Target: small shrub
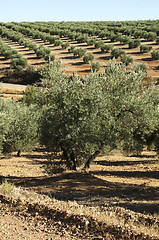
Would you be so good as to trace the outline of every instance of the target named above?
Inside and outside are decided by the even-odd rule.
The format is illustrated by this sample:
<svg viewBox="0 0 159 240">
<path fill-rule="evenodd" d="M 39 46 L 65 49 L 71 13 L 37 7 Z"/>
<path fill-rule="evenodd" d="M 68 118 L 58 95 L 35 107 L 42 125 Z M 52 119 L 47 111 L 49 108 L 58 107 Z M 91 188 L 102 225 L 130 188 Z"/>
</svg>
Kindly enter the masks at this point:
<svg viewBox="0 0 159 240">
<path fill-rule="evenodd" d="M 100 48 L 104 45 L 103 41 L 99 40 L 100 41 L 96 41 L 94 47 L 95 45 L 96 50 L 98 48 Z"/>
<path fill-rule="evenodd" d="M 152 48 L 152 46 L 146 45 L 141 45 L 140 48 L 140 52 L 143 53 L 148 53 Z"/>
<path fill-rule="evenodd" d="M 75 46 L 71 46 L 68 50 L 68 52 L 73 53 L 73 52 L 75 48 Z"/>
<path fill-rule="evenodd" d="M 55 59 L 55 55 L 53 54 L 47 54 L 49 55 L 45 55 L 44 59 L 46 60 L 44 61 L 48 61 L 48 62 L 56 60 Z"/>
<path fill-rule="evenodd" d="M 159 35 L 156 39 L 156 43 L 159 44 Z"/>
<path fill-rule="evenodd" d="M 151 54 L 153 60 L 159 60 L 159 50 L 155 51 L 154 50 Z"/>
<path fill-rule="evenodd" d="M 119 48 L 115 48 L 117 49 L 112 49 L 111 54 L 112 58 L 116 58 L 116 59 L 122 55 L 126 53 L 121 49 Z"/>
<path fill-rule="evenodd" d="M 98 72 L 100 68 L 100 64 L 97 62 L 92 62 L 91 66 L 91 70 L 94 72 Z"/>
<path fill-rule="evenodd" d="M 101 52 L 104 53 L 106 52 L 107 53 L 113 49 L 114 47 L 114 45 L 110 44 L 106 44 L 101 47 Z"/>
<path fill-rule="evenodd" d="M 69 47 L 69 43 L 67 42 L 61 44 L 62 49 L 65 49 Z"/>
<path fill-rule="evenodd" d="M 95 44 L 96 40 L 97 39 L 92 38 L 87 40 L 87 45 L 90 46 Z"/>
<path fill-rule="evenodd" d="M 20 70 L 24 69 L 27 65 L 27 60 L 21 57 L 17 57 L 12 59 L 11 60 L 10 65 L 11 69 Z"/>
<path fill-rule="evenodd" d="M 139 47 L 140 45 L 140 39 L 134 39 L 136 40 L 131 40 L 129 43 L 129 47 L 130 49 Z"/>
<path fill-rule="evenodd" d="M 127 66 L 131 63 L 133 63 L 133 60 L 131 56 L 130 55 L 122 54 L 121 57 L 121 62 L 122 62 Z"/>
<path fill-rule="evenodd" d="M 94 55 L 91 53 L 89 53 L 85 55 L 84 54 L 83 61 L 85 64 L 89 63 L 90 60 L 92 62 L 94 58 Z"/>
<path fill-rule="evenodd" d="M 81 57 L 85 54 L 86 50 L 82 48 L 78 48 L 73 50 L 73 55 L 80 58 Z"/>
<path fill-rule="evenodd" d="M 60 40 L 55 40 L 54 45 L 54 46 L 58 46 L 62 44 L 62 41 Z"/>
<path fill-rule="evenodd" d="M 143 63 L 141 64 L 136 64 L 133 69 L 136 73 L 137 72 L 140 70 L 146 73 L 147 71 L 147 66 Z"/>
<path fill-rule="evenodd" d="M 13 192 L 14 188 L 14 184 L 12 183 L 10 183 L 6 180 L 8 179 L 5 179 L 0 186 L 1 193 L 2 192 L 5 196 L 7 194 L 11 194 Z"/>
</svg>

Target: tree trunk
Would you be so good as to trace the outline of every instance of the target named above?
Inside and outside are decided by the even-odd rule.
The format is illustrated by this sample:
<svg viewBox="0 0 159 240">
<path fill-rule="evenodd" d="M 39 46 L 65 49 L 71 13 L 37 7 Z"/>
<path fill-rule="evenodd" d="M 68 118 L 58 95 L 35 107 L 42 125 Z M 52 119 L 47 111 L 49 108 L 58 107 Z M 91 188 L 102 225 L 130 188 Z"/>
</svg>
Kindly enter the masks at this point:
<svg viewBox="0 0 159 240">
<path fill-rule="evenodd" d="M 99 150 L 97 151 L 92 155 L 90 157 L 86 162 L 83 169 L 85 170 L 89 168 L 90 167 L 90 163 L 96 158 L 101 151 L 102 150 Z"/>
<path fill-rule="evenodd" d="M 70 162 L 69 155 L 68 157 L 67 150 L 63 148 L 62 147 L 63 155 L 67 163 L 68 168 L 71 170 L 72 170 L 72 164 Z"/>
<path fill-rule="evenodd" d="M 75 170 L 77 170 L 76 167 L 76 163 L 73 151 L 72 151 L 70 155 L 70 158 L 73 164 L 73 170 L 77 171 Z"/>
<path fill-rule="evenodd" d="M 17 155 L 19 157 L 21 157 L 21 150 L 18 150 Z"/>
</svg>

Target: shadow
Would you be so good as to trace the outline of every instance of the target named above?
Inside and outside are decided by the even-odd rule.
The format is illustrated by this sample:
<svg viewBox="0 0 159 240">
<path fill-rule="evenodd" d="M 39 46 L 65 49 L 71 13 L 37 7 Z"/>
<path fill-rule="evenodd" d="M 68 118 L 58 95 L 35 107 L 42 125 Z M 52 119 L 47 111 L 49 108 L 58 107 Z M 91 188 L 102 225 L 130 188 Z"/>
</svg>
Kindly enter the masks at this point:
<svg viewBox="0 0 159 240">
<path fill-rule="evenodd" d="M 28 56 L 31 55 L 35 55 L 35 53 L 33 52 L 29 52 L 31 53 L 26 53 L 22 55 Z"/>
<path fill-rule="evenodd" d="M 67 52 L 63 52 L 60 54 L 72 54 L 70 52 L 66 51 Z"/>
<path fill-rule="evenodd" d="M 60 48 L 54 48 L 53 51 L 56 51 L 59 50 L 57 51 L 62 50 L 61 46 Z M 53 47 L 58 47 L 56 46 L 55 46 Z"/>
<path fill-rule="evenodd" d="M 157 171 L 150 171 L 152 172 L 146 171 L 91 171 L 91 174 L 99 175 L 104 176 L 108 175 L 111 176 L 119 177 L 134 178 L 152 178 L 159 179 L 159 172 Z"/>
<path fill-rule="evenodd" d="M 121 183 L 115 183 L 106 181 L 98 178 L 89 173 L 83 172 L 68 172 L 61 174 L 57 174 L 51 177 L 37 177 L 33 178 L 29 177 L 19 177 L 11 176 L 7 177 L 7 180 L 13 182 L 17 186 L 21 186 L 25 187 L 30 188 L 39 193 L 48 195 L 54 197 L 59 200 L 72 201 L 76 201 L 80 204 L 84 204 L 88 206 L 104 206 L 109 203 L 114 206 L 121 206 L 138 212 L 155 213 L 159 212 L 158 204 L 150 204 L 147 202 L 158 200 L 159 194 L 159 188 L 149 187 L 144 186 L 146 185 L 140 185 Z M 4 177 L 0 176 L 1 183 L 4 179 Z M 118 198 L 118 201 L 113 200 Z M 136 206 L 136 201 L 139 203 Z"/>
<path fill-rule="evenodd" d="M 11 68 L 9 67 L 4 67 L 0 68 L 2 70 L 7 70 Z M 3 63 L 3 65 L 7 64 L 8 63 Z M 0 79 L 4 79 L 2 78 L 4 77 L 0 78 Z"/>
<path fill-rule="evenodd" d="M 101 51 L 96 51 L 98 52 L 93 52 L 93 54 L 102 54 Z"/>
<path fill-rule="evenodd" d="M 0 61 L 7 61 L 4 57 L 0 57 Z"/>
<path fill-rule="evenodd" d="M 36 39 L 31 40 L 38 43 L 43 43 L 44 45 L 44 41 L 43 41 L 39 39 L 40 40 Z"/>
<path fill-rule="evenodd" d="M 33 57 L 34 56 L 26 58 L 32 60 L 33 60 L 37 59 L 35 60 L 40 60 L 42 58 L 37 58 L 37 56 Z M 31 53 L 31 55 L 32 55 L 32 54 Z"/>
<path fill-rule="evenodd" d="M 84 62 L 75 62 L 77 63 L 73 63 L 70 65 L 81 66 L 79 65 L 84 65 Z"/>
<path fill-rule="evenodd" d="M 61 59 L 77 59 L 79 57 L 73 56 L 64 56 L 66 57 L 61 57 Z M 70 54 L 70 53 L 69 52 L 69 54 Z"/>
<path fill-rule="evenodd" d="M 141 55 L 144 54 L 138 51 L 136 52 L 129 52 L 129 54 L 136 55 Z"/>
<path fill-rule="evenodd" d="M 18 50 L 18 52 L 27 52 L 32 50 L 26 49 L 20 49 L 22 50 Z"/>
<path fill-rule="evenodd" d="M 136 204 L 132 204 L 132 203 L 127 202 L 125 203 L 120 203 L 119 206 L 122 207 L 127 208 L 135 212 L 139 212 L 145 214 L 143 213 L 150 214 L 159 213 L 159 204 L 157 203 L 144 203 L 146 202 L 142 203 L 143 202 L 139 203 L 137 202 Z"/>
<path fill-rule="evenodd" d="M 36 63 L 32 63 L 32 65 L 34 65 L 34 66 L 42 65 L 46 63 L 45 61 L 39 62 L 39 63 L 36 62 Z M 29 58 L 29 59 L 34 59 L 34 58 Z M 36 58 L 35 59 L 36 59 Z"/>
<path fill-rule="evenodd" d="M 95 47 L 87 47 L 87 50 L 95 50 Z"/>
<path fill-rule="evenodd" d="M 107 161 L 103 160 L 101 161 L 94 161 L 95 163 L 100 165 L 107 166 L 130 166 L 144 164 L 155 164 L 156 162 L 156 160 L 152 160 L 146 161 L 148 160 L 142 161 Z"/>
<path fill-rule="evenodd" d="M 10 46 L 10 45 L 13 46 L 18 47 L 16 48 L 21 47 L 22 48 L 24 46 L 20 46 L 18 43 L 12 42 L 5 42 L 6 44 Z"/>
<path fill-rule="evenodd" d="M 147 61 L 153 61 L 151 57 L 149 58 L 142 58 L 138 60 Z"/>
<path fill-rule="evenodd" d="M 157 66 L 156 65 L 155 70 L 159 70 L 159 66 Z"/>
<path fill-rule="evenodd" d="M 109 60 L 113 58 L 110 56 L 104 56 L 102 57 L 97 58 L 103 60 Z"/>
<path fill-rule="evenodd" d="M 8 59 L 2 58 L 4 59 L 0 59 L 0 62 L 1 60 L 3 65 L 6 64 L 10 64 L 10 60 Z M 6 62 L 7 61 L 9 62 Z"/>
<path fill-rule="evenodd" d="M 87 70 L 82 70 L 79 72 L 83 73 L 81 72 L 86 73 L 90 73 L 91 71 L 91 69 L 85 69 Z"/>
</svg>

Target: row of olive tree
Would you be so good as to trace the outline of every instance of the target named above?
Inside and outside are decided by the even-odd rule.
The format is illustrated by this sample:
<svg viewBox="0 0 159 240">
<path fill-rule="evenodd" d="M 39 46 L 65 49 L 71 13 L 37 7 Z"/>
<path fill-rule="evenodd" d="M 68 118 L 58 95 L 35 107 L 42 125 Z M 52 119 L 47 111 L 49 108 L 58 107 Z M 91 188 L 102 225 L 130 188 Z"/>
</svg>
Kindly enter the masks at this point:
<svg viewBox="0 0 159 240">
<path fill-rule="evenodd" d="M 13 69 L 17 70 L 21 70 L 27 67 L 27 61 L 23 56 L 19 54 L 17 50 L 13 49 L 2 41 L 1 39 L 0 42 L 0 55 L 1 55 L 6 59 L 10 59 L 10 68 Z"/>
<path fill-rule="evenodd" d="M 0 34 L 2 37 L 6 37 L 6 38 L 11 40 L 14 42 L 18 42 L 20 46 L 28 47 L 29 49 L 34 51 L 37 56 L 37 58 L 43 58 L 47 61 L 54 61 L 55 59 L 55 55 L 50 52 L 52 51 L 48 48 L 44 47 L 45 46 L 41 44 L 38 48 L 37 45 L 30 40 L 25 38 L 22 34 L 12 30 L 8 30 L 7 28 L 3 26 L 4 27 L 0 27 Z M 26 59 L 23 58 L 23 60 L 22 60 L 22 56 L 19 61 L 17 60 L 18 56 L 17 55 L 16 60 L 15 62 L 15 60 L 11 62 L 11 67 L 13 64 L 13 68 L 18 65 L 17 63 L 22 66 L 23 66 L 23 69 L 26 65 Z M 10 47 L 6 45 L 10 50 L 10 54 L 9 57 L 12 58 L 14 57 L 12 56 L 16 54 L 15 53 L 18 55 L 18 52 Z M 33 35 L 35 38 L 35 36 L 37 37 L 39 36 Z M 5 55 L 3 54 L 5 57 L 6 55 L 5 53 Z M 17 68 L 18 70 L 18 67 Z"/>
</svg>

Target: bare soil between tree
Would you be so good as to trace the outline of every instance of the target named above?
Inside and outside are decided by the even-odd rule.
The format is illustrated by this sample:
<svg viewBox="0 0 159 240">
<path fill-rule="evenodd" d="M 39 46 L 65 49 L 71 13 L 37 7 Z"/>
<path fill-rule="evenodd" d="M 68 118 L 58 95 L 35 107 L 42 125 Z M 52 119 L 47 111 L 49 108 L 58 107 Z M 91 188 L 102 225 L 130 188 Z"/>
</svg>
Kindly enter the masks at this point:
<svg viewBox="0 0 159 240">
<path fill-rule="evenodd" d="M 77 171 L 77 172 L 68 171 L 50 176 L 46 175 L 44 165 L 51 156 L 45 151 L 36 151 L 29 154 L 22 153 L 22 157 L 17 157 L 13 154 L 10 158 L 3 157 L 0 161 L 0 178 L 2 182 L 5 179 L 14 183 L 17 189 L 21 189 L 21 194 L 13 194 L 9 196 L 0 195 L 1 204 L 0 217 L 1 221 L 0 230 L 0 239 L 101 239 L 159 239 L 159 162 L 154 152 L 144 152 L 139 156 L 126 157 L 119 153 L 115 153 L 105 156 L 99 156 L 91 166 L 88 172 Z"/>
</svg>

